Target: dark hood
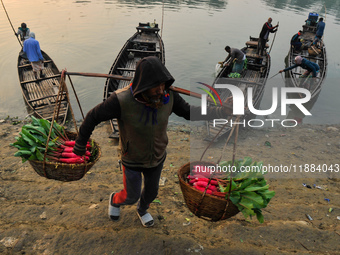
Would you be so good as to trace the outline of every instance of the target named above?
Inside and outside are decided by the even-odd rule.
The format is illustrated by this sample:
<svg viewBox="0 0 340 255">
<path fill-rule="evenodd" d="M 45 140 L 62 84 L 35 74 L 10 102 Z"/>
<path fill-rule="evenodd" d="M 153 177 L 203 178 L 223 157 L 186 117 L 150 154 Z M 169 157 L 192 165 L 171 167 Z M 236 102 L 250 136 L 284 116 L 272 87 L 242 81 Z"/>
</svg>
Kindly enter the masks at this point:
<svg viewBox="0 0 340 255">
<path fill-rule="evenodd" d="M 159 85 L 164 81 L 166 89 L 170 87 L 175 80 L 164 65 L 162 63 L 160 59 L 154 56 L 144 58 L 138 62 L 136 68 L 136 72 L 132 84 L 132 88 L 133 96 L 135 97 L 142 92 Z"/>
</svg>

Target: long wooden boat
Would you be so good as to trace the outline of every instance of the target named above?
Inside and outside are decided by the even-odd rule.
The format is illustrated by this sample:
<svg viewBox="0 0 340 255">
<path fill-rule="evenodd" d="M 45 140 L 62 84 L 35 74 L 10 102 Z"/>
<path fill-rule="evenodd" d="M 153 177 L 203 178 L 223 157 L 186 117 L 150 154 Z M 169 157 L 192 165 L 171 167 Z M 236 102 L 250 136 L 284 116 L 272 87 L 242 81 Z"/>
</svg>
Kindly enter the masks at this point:
<svg viewBox="0 0 340 255">
<path fill-rule="evenodd" d="M 306 59 L 318 64 L 320 68 L 319 72 L 315 83 L 311 77 L 305 78 L 300 77 L 306 71 L 300 67 L 295 68 L 287 72 L 286 78 L 290 79 L 293 87 L 301 87 L 305 88 L 309 90 L 312 98 L 314 97 L 321 91 L 322 85 L 325 79 L 327 70 L 327 62 L 326 49 L 325 45 L 323 41 L 317 47 L 312 45 L 315 37 L 316 31 L 316 24 L 315 22 L 311 24 L 306 22 L 306 24 L 302 26 L 303 28 L 300 38 L 304 40 L 300 51 L 296 51 L 293 47 L 290 47 L 286 64 L 288 67 L 294 65 L 296 56 L 300 56 Z"/>
<path fill-rule="evenodd" d="M 43 51 L 41 51 L 44 59 L 44 68 L 43 73 L 46 77 L 36 79 L 33 72 L 32 66 L 27 58 L 23 57 L 22 52 L 19 54 L 17 67 L 18 69 L 18 74 L 23 96 L 27 107 L 28 113 L 33 115 L 38 118 L 43 118 L 48 120 L 52 120 L 56 101 L 59 90 L 61 75 L 53 60 Z M 61 101 L 57 123 L 64 124 L 66 120 L 69 108 L 66 92 L 61 96 Z"/>
<path fill-rule="evenodd" d="M 240 88 L 243 92 L 245 100 L 245 110 L 248 107 L 247 101 L 247 92 L 249 88 L 253 88 L 252 98 L 253 106 L 258 110 L 263 95 L 265 86 L 268 76 L 270 70 L 271 60 L 270 56 L 267 50 L 269 47 L 267 43 L 265 47 L 265 52 L 263 56 L 257 55 L 258 38 L 250 37 L 250 40 L 246 42 L 246 46 L 240 50 L 246 54 L 247 62 L 246 67 L 240 74 L 240 78 L 232 78 L 232 65 L 222 68 L 214 80 L 212 87 L 215 87 L 215 84 L 231 84 Z M 208 132 L 206 140 L 212 140 L 217 141 L 222 136 L 230 132 L 232 128 L 231 121 L 236 122 L 236 117 L 233 117 L 222 129 L 223 125 L 218 125 L 214 126 L 212 121 L 207 121 L 207 130 Z M 222 102 L 232 95 L 228 89 L 216 89 L 222 101 Z M 242 116 L 239 122 L 247 121 L 252 115 L 246 111 L 245 111 L 245 115 Z"/>
<path fill-rule="evenodd" d="M 164 45 L 161 37 L 159 34 L 160 29 L 158 28 L 158 24 L 154 23 L 138 23 L 140 24 L 136 27 L 137 31 L 133 36 L 128 39 L 124 45 L 119 53 L 110 69 L 109 74 L 116 75 L 126 76 L 130 77 L 134 77 L 137 62 L 143 58 L 149 56 L 156 56 L 161 59 L 162 63 L 165 64 L 165 56 Z M 118 89 L 123 88 L 129 85 L 131 81 L 118 80 L 109 78 L 106 81 L 104 89 L 104 101 L 115 91 Z M 110 120 L 112 131 L 110 138 L 119 138 L 119 133 L 116 119 L 112 119 L 114 120 Z"/>
</svg>

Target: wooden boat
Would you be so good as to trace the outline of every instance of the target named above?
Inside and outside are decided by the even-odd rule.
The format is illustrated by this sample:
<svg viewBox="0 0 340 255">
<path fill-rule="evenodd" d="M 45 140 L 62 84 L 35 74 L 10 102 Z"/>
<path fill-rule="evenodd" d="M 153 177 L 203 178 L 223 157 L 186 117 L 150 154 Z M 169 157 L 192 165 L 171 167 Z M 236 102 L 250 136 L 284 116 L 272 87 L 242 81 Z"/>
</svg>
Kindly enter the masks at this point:
<svg viewBox="0 0 340 255">
<path fill-rule="evenodd" d="M 286 78 L 290 79 L 293 87 L 300 87 L 307 88 L 310 92 L 312 98 L 316 96 L 321 90 L 321 88 L 326 76 L 327 66 L 327 62 L 326 49 L 325 45 L 322 40 L 318 46 L 313 46 L 313 42 L 315 37 L 316 31 L 316 22 L 311 23 L 307 20 L 305 25 L 302 26 L 303 28 L 300 38 L 304 40 L 300 51 L 296 51 L 293 47 L 290 47 L 286 64 L 288 67 L 294 65 L 296 56 L 300 56 L 306 59 L 318 64 L 320 68 L 317 78 L 315 83 L 311 77 L 305 78 L 301 75 L 306 71 L 300 67 L 295 68 L 286 72 Z"/>
<path fill-rule="evenodd" d="M 27 107 L 28 113 L 33 115 L 38 118 L 43 118 L 48 120 L 52 120 L 54 112 L 56 100 L 58 95 L 61 75 L 57 67 L 54 62 L 45 52 L 41 51 L 44 59 L 44 68 L 43 73 L 46 77 L 36 79 L 33 72 L 32 66 L 27 58 L 23 57 L 22 52 L 19 53 L 18 62 L 18 74 L 23 96 Z M 67 98 L 65 92 L 62 96 L 57 123 L 64 124 L 66 120 L 69 107 Z"/>
<path fill-rule="evenodd" d="M 245 100 L 245 108 L 247 108 L 247 94 L 248 88 L 253 88 L 252 99 L 253 105 L 255 109 L 258 109 L 263 95 L 265 86 L 270 69 L 271 61 L 270 56 L 267 52 L 268 44 L 266 44 L 264 57 L 257 54 L 258 38 L 250 37 L 250 40 L 246 42 L 246 47 L 240 49 L 246 54 L 247 62 L 246 67 L 240 74 L 240 78 L 229 78 L 233 77 L 232 72 L 232 65 L 222 68 L 216 77 L 212 86 L 215 87 L 215 84 L 231 84 L 240 88 L 243 92 Z M 223 125 L 216 125 L 215 128 L 212 121 L 207 121 L 207 130 L 208 132 L 206 140 L 212 140 L 217 141 L 221 136 L 230 132 L 232 128 L 230 124 L 231 120 L 235 123 L 237 117 L 233 117 L 222 130 Z M 222 101 L 222 102 L 232 95 L 228 89 L 216 89 Z M 247 121 L 251 115 L 245 111 L 245 115 L 241 116 L 240 122 Z"/>
<path fill-rule="evenodd" d="M 149 56 L 156 56 L 161 59 L 162 63 L 165 64 L 165 58 L 164 45 L 162 40 L 159 34 L 160 29 L 158 28 L 158 24 L 154 23 L 139 23 L 139 27 L 136 27 L 137 31 L 133 36 L 128 39 L 124 45 L 119 53 L 110 69 L 109 74 L 114 75 L 126 76 L 130 77 L 134 77 L 137 62 L 143 58 Z M 104 89 L 104 101 L 115 91 L 118 89 L 123 88 L 129 85 L 132 81 L 120 80 L 109 78 L 106 81 Z M 118 128 L 117 124 L 117 120 L 110 120 L 112 131 L 111 138 L 118 138 L 119 136 Z"/>
</svg>

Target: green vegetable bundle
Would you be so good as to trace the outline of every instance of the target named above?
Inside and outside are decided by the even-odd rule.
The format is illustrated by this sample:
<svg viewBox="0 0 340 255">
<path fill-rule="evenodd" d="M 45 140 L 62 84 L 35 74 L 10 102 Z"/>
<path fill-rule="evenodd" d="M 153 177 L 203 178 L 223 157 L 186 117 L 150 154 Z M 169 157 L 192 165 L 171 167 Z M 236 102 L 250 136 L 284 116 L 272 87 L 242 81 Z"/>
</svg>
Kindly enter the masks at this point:
<svg viewBox="0 0 340 255">
<path fill-rule="evenodd" d="M 15 137 L 16 141 L 10 145 L 17 148 L 19 150 L 13 155 L 22 158 L 22 162 L 29 160 L 34 160 L 43 161 L 49 132 L 50 132 L 51 124 L 48 120 L 42 119 L 38 119 L 32 116 L 32 120 L 31 124 L 27 124 L 23 126 L 19 137 Z M 65 133 L 64 128 L 55 122 L 54 121 L 53 126 L 51 133 L 47 151 L 56 151 L 58 146 L 68 139 Z"/>
<path fill-rule="evenodd" d="M 262 209 L 266 207 L 270 201 L 273 196 L 275 195 L 275 191 L 268 191 L 269 186 L 264 178 L 265 172 L 262 171 L 263 162 L 252 162 L 252 158 L 246 156 L 243 160 L 239 160 L 234 162 L 236 170 L 232 177 L 230 199 L 234 205 L 236 205 L 243 214 L 245 218 L 251 217 L 256 215 L 257 218 L 260 223 L 264 223 L 264 218 L 262 214 Z M 230 183 L 226 187 L 221 185 L 219 187 L 221 192 L 225 192 L 227 193 L 226 197 L 227 199 L 230 188 Z M 225 167 L 231 166 L 232 162 L 228 160 L 228 162 L 225 161 L 220 163 L 220 167 L 227 166 Z"/>
</svg>

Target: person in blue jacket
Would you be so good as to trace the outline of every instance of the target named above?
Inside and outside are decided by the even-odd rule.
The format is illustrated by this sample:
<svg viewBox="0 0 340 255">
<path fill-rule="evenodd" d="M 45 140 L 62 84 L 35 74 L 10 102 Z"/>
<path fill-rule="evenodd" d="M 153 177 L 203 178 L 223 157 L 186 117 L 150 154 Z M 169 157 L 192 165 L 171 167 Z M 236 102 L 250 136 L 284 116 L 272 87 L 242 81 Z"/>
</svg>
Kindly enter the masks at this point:
<svg viewBox="0 0 340 255">
<path fill-rule="evenodd" d="M 322 35 L 323 37 L 325 27 L 325 23 L 323 22 L 323 18 L 319 18 L 319 20 L 316 26 L 316 33 L 315 38 L 313 44 L 315 45 L 320 41 L 322 40 Z"/>
<path fill-rule="evenodd" d="M 37 75 L 39 71 L 40 74 L 40 78 L 44 78 L 46 76 L 41 72 L 44 68 L 43 61 L 44 60 L 41 51 L 39 42 L 35 39 L 35 33 L 31 32 L 29 35 L 29 39 L 28 39 L 24 41 L 23 50 L 26 53 L 27 57 L 31 63 L 36 80 L 38 77 Z"/>
<path fill-rule="evenodd" d="M 285 72 L 293 69 L 299 66 L 300 66 L 304 69 L 306 69 L 305 73 L 301 76 L 304 77 L 308 77 L 309 74 L 312 73 L 313 78 L 316 78 L 317 74 L 318 73 L 320 69 L 319 65 L 306 59 L 301 57 L 302 56 L 296 56 L 295 59 L 295 64 L 291 66 L 279 71 L 279 73 Z"/>
</svg>

